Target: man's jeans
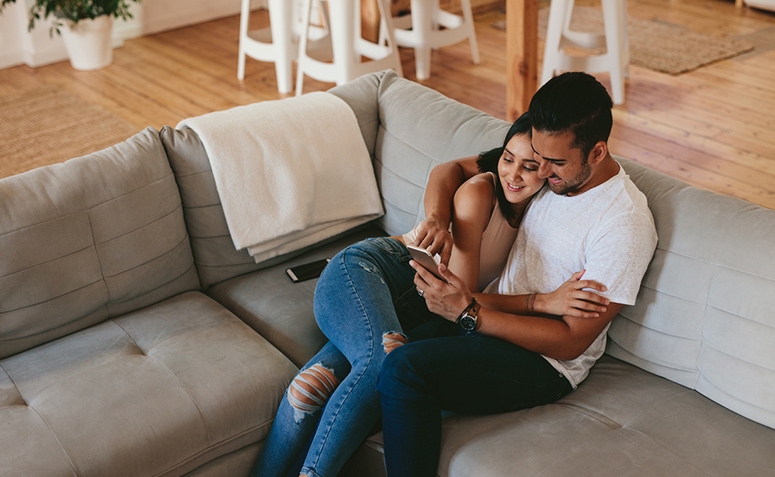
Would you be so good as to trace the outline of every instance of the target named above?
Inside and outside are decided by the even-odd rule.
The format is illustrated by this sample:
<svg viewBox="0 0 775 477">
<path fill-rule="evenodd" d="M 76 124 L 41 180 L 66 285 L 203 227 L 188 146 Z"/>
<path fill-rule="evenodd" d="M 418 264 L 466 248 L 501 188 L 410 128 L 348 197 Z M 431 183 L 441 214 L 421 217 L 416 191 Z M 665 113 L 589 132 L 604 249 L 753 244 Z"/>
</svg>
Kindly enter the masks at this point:
<svg viewBox="0 0 775 477">
<path fill-rule="evenodd" d="M 386 238 L 375 238 L 352 245 L 335 256 L 327 266 L 318 281 L 314 301 L 315 317 L 321 329 L 330 341 L 316 356 L 311 359 L 294 380 L 281 403 L 269 436 L 257 462 L 253 476 L 285 475 L 314 432 L 301 472 L 313 477 L 336 475 L 347 459 L 368 434 L 379 418 L 381 405 L 376 385 L 385 357 L 407 341 L 403 331 L 426 321 L 432 316 L 413 285 L 414 271 L 408 264 L 411 257 L 401 242 Z"/>
<path fill-rule="evenodd" d="M 411 342 L 395 350 L 386 358 L 379 380 L 383 417 L 383 433 L 386 463 L 389 476 L 436 476 L 440 452 L 441 432 L 441 410 L 467 414 L 486 414 L 507 412 L 552 402 L 571 392 L 572 387 L 568 380 L 540 355 L 499 339 L 482 335 L 476 332 L 466 333 L 453 323 L 438 318 L 410 332 Z"/>
</svg>

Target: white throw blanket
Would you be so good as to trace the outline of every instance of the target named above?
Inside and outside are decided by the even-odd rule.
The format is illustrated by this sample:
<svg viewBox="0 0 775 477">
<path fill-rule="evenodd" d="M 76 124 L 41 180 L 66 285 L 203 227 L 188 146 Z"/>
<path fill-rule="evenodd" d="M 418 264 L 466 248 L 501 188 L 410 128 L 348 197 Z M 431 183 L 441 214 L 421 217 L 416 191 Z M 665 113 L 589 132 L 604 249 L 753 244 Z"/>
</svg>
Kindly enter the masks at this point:
<svg viewBox="0 0 775 477">
<path fill-rule="evenodd" d="M 316 92 L 299 97 L 251 104 L 184 120 L 177 127 L 190 127 L 198 134 L 207 152 L 232 239 L 237 250 L 248 248 L 251 256 L 258 262 L 308 246 L 383 215 L 383 210 L 370 158 L 354 114 L 344 101 L 330 93 Z"/>
</svg>

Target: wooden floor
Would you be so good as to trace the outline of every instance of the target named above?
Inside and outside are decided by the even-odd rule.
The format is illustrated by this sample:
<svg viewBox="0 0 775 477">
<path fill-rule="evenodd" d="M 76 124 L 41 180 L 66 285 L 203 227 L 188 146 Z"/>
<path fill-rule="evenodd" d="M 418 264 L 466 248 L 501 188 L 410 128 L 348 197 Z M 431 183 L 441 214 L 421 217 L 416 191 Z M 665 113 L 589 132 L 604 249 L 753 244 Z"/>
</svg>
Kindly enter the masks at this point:
<svg viewBox="0 0 775 477">
<path fill-rule="evenodd" d="M 615 108 L 610 150 L 697 186 L 775 209 L 775 13 L 735 8 L 732 0 L 629 0 L 627 13 L 640 19 L 657 19 L 687 26 L 695 31 L 721 36 L 745 35 L 759 44 L 753 52 L 674 77 L 631 65 L 625 104 Z M 203 24 L 131 40 L 115 51 L 112 66 L 95 72 L 75 72 L 67 61 L 34 69 L 21 66 L 0 70 L 0 96 L 47 84 L 56 84 L 124 119 L 140 130 L 147 126 L 176 125 L 181 119 L 248 103 L 278 98 L 273 65 L 248 59 L 245 81 L 236 79 L 238 16 L 233 16 Z M 506 17 L 502 8 L 476 13 L 476 24 L 482 60 L 479 66 L 472 65 L 467 43 L 434 51 L 432 78 L 422 83 L 445 94 L 500 118 L 505 118 L 505 33 L 492 26 Z M 405 77 L 415 80 L 412 50 L 401 50 Z M 306 80 L 304 92 L 328 89 L 332 85 Z M 266 12 L 254 13 L 254 22 L 268 22 Z M 607 86 L 607 74 L 598 75 Z M 577 4 L 586 4 L 594 0 L 578 0 Z"/>
</svg>

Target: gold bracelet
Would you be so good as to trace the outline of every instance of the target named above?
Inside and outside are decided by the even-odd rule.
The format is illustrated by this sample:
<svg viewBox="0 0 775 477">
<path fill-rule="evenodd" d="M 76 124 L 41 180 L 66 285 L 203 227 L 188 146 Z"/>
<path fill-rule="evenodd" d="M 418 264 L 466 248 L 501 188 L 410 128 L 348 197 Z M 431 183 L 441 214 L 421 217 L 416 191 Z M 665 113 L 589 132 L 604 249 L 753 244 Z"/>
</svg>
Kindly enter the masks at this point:
<svg viewBox="0 0 775 477">
<path fill-rule="evenodd" d="M 534 304 L 536 293 L 532 293 L 528 296 L 527 301 L 527 308 L 529 313 L 533 313 L 534 311 Z"/>
</svg>

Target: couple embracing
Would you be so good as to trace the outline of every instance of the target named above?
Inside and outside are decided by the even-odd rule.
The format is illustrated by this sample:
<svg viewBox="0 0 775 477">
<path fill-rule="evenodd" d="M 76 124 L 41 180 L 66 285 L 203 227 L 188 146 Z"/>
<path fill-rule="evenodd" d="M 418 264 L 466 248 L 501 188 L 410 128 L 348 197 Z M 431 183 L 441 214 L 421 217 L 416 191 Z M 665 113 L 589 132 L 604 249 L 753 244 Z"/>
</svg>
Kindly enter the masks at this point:
<svg viewBox="0 0 775 477">
<path fill-rule="evenodd" d="M 310 477 L 334 476 L 382 416 L 386 465 L 389 476 L 436 476 L 441 442 L 441 409 L 466 414 L 486 414 L 512 411 L 552 402 L 575 390 L 604 351 L 608 326 L 624 305 L 632 305 L 657 242 L 653 219 L 643 195 L 609 153 L 607 143 L 612 124 L 611 98 L 595 77 L 582 73 L 566 73 L 547 82 L 533 97 L 528 111 L 511 126 L 503 145 L 476 158 L 462 159 L 437 166 L 431 173 L 425 196 L 426 220 L 405 236 L 369 239 L 346 248 L 332 259 L 318 281 L 314 303 L 315 318 L 329 341 L 294 378 L 285 395 L 254 470 L 256 476 L 304 475 Z M 417 245 L 441 256 L 440 278 L 413 261 L 405 245 Z"/>
</svg>

